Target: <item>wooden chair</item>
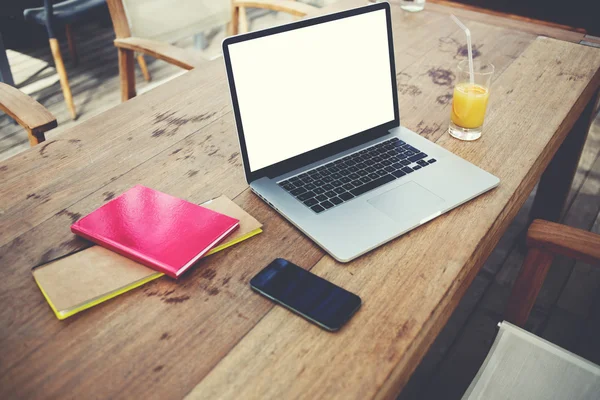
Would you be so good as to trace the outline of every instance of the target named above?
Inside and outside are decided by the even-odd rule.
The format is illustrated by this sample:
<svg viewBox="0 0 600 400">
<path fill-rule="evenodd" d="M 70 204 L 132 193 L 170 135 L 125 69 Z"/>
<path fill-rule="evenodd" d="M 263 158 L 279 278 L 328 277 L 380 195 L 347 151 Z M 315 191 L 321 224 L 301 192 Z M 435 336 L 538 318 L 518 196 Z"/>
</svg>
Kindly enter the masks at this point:
<svg viewBox="0 0 600 400">
<path fill-rule="evenodd" d="M 49 111 L 36 101 L 12 86 L 4 83 L 0 83 L 0 109 L 13 118 L 27 131 L 29 138 L 30 145 L 33 146 L 41 142 L 45 141 L 45 132 L 56 127 L 57 123 L 56 119 Z"/>
<path fill-rule="evenodd" d="M 540 338 L 518 327 L 525 324 L 555 255 L 563 255 L 595 265 L 600 265 L 600 235 L 555 223 L 535 219 L 527 232 L 527 245 L 529 249 L 514 286 L 505 313 L 505 321 L 500 324 L 500 329 L 492 348 L 474 380 L 462 399 L 528 399 L 532 400 L 565 399 L 597 399 L 600 393 L 600 367 L 570 352 Z"/>
<path fill-rule="evenodd" d="M 512 290 L 505 314 L 506 320 L 519 326 L 524 326 L 550 267 L 555 256 L 562 255 L 592 264 L 600 264 L 600 235 L 559 224 L 542 220 L 535 220 L 527 231 L 527 240 L 528 252 Z"/>
<path fill-rule="evenodd" d="M 239 31 L 244 32 L 248 30 L 246 15 L 246 8 L 251 7 L 285 12 L 301 18 L 316 7 L 289 0 L 138 0 L 107 0 L 116 36 L 114 43 L 118 50 L 121 85 L 121 100 L 125 101 L 135 96 L 134 52 L 151 56 L 188 70 L 207 62 L 194 52 L 177 47 L 170 44 L 180 39 L 221 26 L 229 25 L 228 33 L 235 34 Z"/>
<path fill-rule="evenodd" d="M 274 11 L 286 12 L 300 19 L 316 9 L 316 7 L 303 3 L 292 0 L 232 0 L 232 10 L 229 34 L 234 35 L 240 33 L 244 33 L 248 32 L 248 23 L 247 19 L 246 8 L 257 8 L 268 9 Z"/>
<path fill-rule="evenodd" d="M 69 0 L 53 4 L 52 0 L 44 0 L 44 7 L 32 8 L 24 10 L 24 16 L 25 20 L 45 26 L 48 34 L 50 47 L 59 79 L 65 102 L 73 119 L 77 119 L 77 115 L 73 100 L 66 70 L 60 50 L 60 46 L 55 33 L 60 29 L 65 29 L 70 53 L 75 64 L 77 61 L 77 56 L 75 42 L 72 35 L 71 24 L 75 22 L 91 15 L 105 7 L 105 0 Z"/>
</svg>

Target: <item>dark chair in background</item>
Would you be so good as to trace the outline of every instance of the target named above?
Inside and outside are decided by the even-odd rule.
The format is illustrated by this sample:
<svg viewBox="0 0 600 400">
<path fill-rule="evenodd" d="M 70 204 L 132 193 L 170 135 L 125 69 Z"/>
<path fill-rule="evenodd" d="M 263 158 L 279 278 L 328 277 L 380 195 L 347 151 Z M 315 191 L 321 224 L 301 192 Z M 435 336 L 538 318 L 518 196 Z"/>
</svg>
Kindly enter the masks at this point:
<svg viewBox="0 0 600 400">
<path fill-rule="evenodd" d="M 14 82 L 5 49 L 1 33 L 0 36 L 0 82 L 2 82 L 14 86 Z"/>
<path fill-rule="evenodd" d="M 71 24 L 81 20 L 96 13 L 102 8 L 106 8 L 106 0 L 69 0 L 53 4 L 51 0 L 44 0 L 44 7 L 32 8 L 24 10 L 24 16 L 26 21 L 33 22 L 45 26 L 48 34 L 50 47 L 60 82 L 66 104 L 73 119 L 77 118 L 76 110 L 74 104 L 63 59 L 60 51 L 60 47 L 57 37 L 57 31 L 65 29 L 69 49 L 73 62 L 77 63 L 77 55 L 76 48 L 71 29 Z"/>
</svg>

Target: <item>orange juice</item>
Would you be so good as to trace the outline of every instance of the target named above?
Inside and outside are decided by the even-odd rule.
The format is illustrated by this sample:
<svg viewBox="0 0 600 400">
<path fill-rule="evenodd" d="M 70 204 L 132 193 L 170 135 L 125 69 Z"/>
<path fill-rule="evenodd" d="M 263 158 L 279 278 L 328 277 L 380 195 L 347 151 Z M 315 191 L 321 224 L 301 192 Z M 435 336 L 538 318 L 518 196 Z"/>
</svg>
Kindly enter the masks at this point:
<svg viewBox="0 0 600 400">
<path fill-rule="evenodd" d="M 466 82 L 456 85 L 454 90 L 451 114 L 451 119 L 454 124 L 460 127 L 469 129 L 478 128 L 483 125 L 489 94 L 488 89 L 483 86 Z"/>
</svg>

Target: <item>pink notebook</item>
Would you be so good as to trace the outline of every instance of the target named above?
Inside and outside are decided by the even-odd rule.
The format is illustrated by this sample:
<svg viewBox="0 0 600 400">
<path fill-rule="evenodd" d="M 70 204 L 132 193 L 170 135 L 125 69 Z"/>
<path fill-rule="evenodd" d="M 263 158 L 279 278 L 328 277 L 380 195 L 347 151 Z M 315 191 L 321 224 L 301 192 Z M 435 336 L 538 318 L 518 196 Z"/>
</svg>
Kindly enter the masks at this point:
<svg viewBox="0 0 600 400">
<path fill-rule="evenodd" d="M 240 225 L 238 220 L 186 201 L 143 186 L 138 185 L 79 220 L 71 226 L 72 232 L 100 245 L 174 278 L 178 277 Z"/>
</svg>

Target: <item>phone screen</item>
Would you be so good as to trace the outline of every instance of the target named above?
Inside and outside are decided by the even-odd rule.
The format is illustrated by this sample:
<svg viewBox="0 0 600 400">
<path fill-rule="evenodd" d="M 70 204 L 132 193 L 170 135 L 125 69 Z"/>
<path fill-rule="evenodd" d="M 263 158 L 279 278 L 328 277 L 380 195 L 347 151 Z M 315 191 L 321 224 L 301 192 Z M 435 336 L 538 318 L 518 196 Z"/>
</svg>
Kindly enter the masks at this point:
<svg viewBox="0 0 600 400">
<path fill-rule="evenodd" d="M 361 304 L 360 297 L 332 283 L 309 272 L 286 260 L 278 258 L 261 271 L 251 280 L 250 284 L 253 289 L 313 322 L 330 331 L 337 331 L 357 311 Z"/>
</svg>

